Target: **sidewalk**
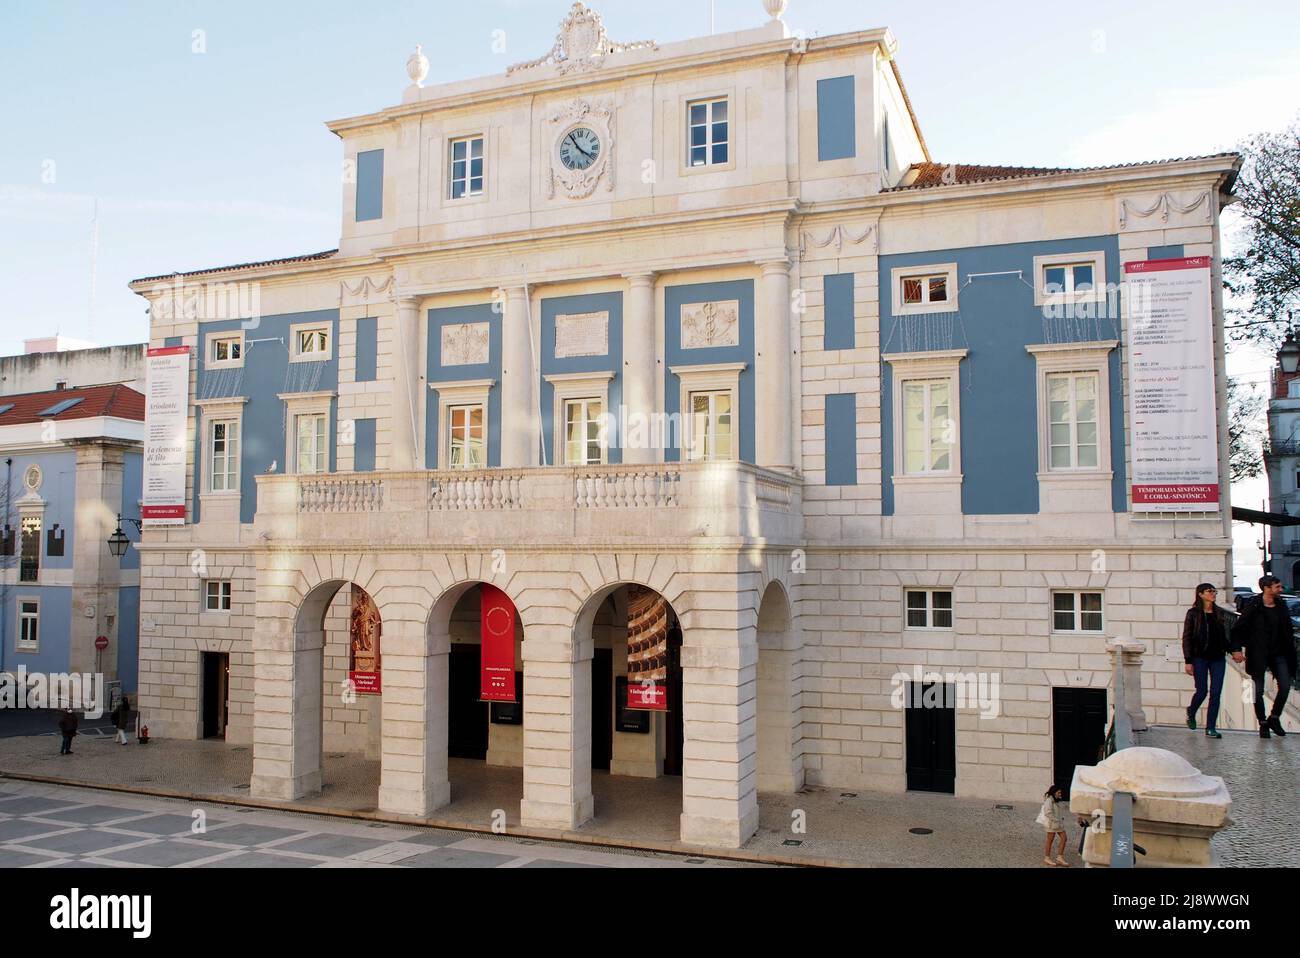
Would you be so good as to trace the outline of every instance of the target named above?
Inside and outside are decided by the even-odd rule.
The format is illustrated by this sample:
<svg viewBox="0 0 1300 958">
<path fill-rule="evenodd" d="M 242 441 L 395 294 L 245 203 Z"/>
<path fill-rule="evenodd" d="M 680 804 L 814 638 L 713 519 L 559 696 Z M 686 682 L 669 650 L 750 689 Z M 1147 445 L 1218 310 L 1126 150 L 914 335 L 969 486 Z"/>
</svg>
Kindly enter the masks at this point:
<svg viewBox="0 0 1300 958">
<path fill-rule="evenodd" d="M 424 824 L 477 831 L 490 831 L 494 809 L 504 810 L 509 834 L 612 846 L 625 846 L 779 864 L 875 867 L 1041 867 L 1043 832 L 1034 822 L 1039 806 L 1030 802 L 1007 802 L 1012 809 L 995 809 L 995 801 L 918 793 L 892 794 L 813 788 L 797 795 L 760 795 L 760 829 L 741 851 L 705 850 L 679 843 L 680 778 L 634 779 L 593 772 L 596 817 L 575 833 L 521 828 L 518 823 L 523 771 L 452 759 L 450 766 L 453 801 Z M 323 793 L 292 804 L 251 799 L 247 787 L 252 771 L 252 749 L 223 743 L 158 740 L 146 745 L 117 746 L 111 737 L 78 736 L 72 756 L 58 756 L 58 735 L 0 738 L 0 776 L 99 787 L 141 793 L 408 823 L 412 821 L 376 812 L 379 764 L 354 755 L 326 754 Z M 807 833 L 791 832 L 794 810 L 805 812 Z M 1077 866 L 1078 830 L 1071 824 L 1069 860 Z M 931 828 L 932 834 L 914 835 L 909 829 Z"/>
</svg>

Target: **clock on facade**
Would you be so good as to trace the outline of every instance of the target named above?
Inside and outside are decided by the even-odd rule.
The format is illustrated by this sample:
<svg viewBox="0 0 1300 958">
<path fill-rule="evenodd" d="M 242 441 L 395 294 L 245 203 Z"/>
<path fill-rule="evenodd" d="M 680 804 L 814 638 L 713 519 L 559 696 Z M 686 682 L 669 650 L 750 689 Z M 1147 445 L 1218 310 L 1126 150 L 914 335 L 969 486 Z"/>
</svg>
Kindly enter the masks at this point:
<svg viewBox="0 0 1300 958">
<path fill-rule="evenodd" d="M 577 127 L 567 132 L 560 141 L 559 150 L 560 161 L 568 170 L 587 170 L 596 162 L 600 155 L 601 143 L 599 136 L 589 127 Z"/>
</svg>

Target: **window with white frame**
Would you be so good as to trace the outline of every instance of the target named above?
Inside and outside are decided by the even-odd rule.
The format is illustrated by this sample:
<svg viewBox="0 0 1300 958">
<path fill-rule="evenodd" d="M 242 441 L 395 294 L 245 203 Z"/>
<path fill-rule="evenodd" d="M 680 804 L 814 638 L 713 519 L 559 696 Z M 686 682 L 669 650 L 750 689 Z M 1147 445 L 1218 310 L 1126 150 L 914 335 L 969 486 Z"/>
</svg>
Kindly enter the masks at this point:
<svg viewBox="0 0 1300 958">
<path fill-rule="evenodd" d="M 332 349 L 329 325 L 314 326 L 296 326 L 292 328 L 293 360 L 298 361 L 310 361 L 329 360 Z"/>
<path fill-rule="evenodd" d="M 21 538 L 20 549 L 19 582 L 39 582 L 39 577 L 43 520 L 40 515 L 23 515 L 20 520 L 20 534 Z"/>
<path fill-rule="evenodd" d="M 1046 378 L 1049 412 L 1049 470 L 1097 469 L 1099 465 L 1098 430 L 1098 375 L 1094 372 L 1048 374 Z"/>
<path fill-rule="evenodd" d="M 906 624 L 908 629 L 951 629 L 953 625 L 953 609 L 952 592 L 947 590 L 910 590 L 906 590 Z"/>
<path fill-rule="evenodd" d="M 690 167 L 697 167 L 728 164 L 730 157 L 730 141 L 729 100 L 725 97 L 688 102 L 688 137 L 689 149 L 688 162 Z"/>
<path fill-rule="evenodd" d="M 481 195 L 484 190 L 484 136 L 479 135 L 450 140 L 449 193 L 451 199 L 459 199 L 464 197 Z"/>
<path fill-rule="evenodd" d="M 1105 299 L 1105 256 L 1103 252 L 1080 253 L 1040 256 L 1034 257 L 1035 279 L 1035 305 L 1068 302 L 1097 301 Z"/>
<path fill-rule="evenodd" d="M 18 602 L 19 617 L 18 632 L 16 643 L 17 650 L 32 652 L 39 651 L 39 621 L 40 607 L 39 600 L 34 598 L 20 598 Z"/>
<path fill-rule="evenodd" d="M 1101 592 L 1091 591 L 1059 591 L 1053 593 L 1053 632 L 1102 632 L 1104 627 L 1103 618 L 1103 600 Z"/>
<path fill-rule="evenodd" d="M 295 472 L 302 474 L 322 473 L 327 471 L 328 453 L 328 431 L 327 416 L 323 413 L 311 413 L 295 416 L 296 461 Z"/>
<path fill-rule="evenodd" d="M 210 612 L 225 612 L 231 610 L 233 589 L 231 580 L 208 580 L 205 584 L 205 599 L 204 610 Z"/>
<path fill-rule="evenodd" d="M 243 337 L 239 334 L 224 336 L 213 336 L 208 338 L 209 348 L 208 363 L 209 367 L 224 366 L 242 366 L 242 357 Z"/>
<path fill-rule="evenodd" d="M 210 492 L 232 492 L 238 490 L 239 459 L 239 421 L 232 419 L 213 420 L 209 425 L 209 436 Z"/>
<path fill-rule="evenodd" d="M 689 397 L 689 457 L 691 461 L 712 461 L 731 460 L 735 458 L 732 422 L 733 394 L 730 389 L 690 392 Z"/>
<path fill-rule="evenodd" d="M 945 474 L 953 470 L 953 437 L 956 426 L 951 411 L 951 382 L 947 379 L 930 380 L 908 380 L 902 384 L 903 472 L 908 475 Z"/>
<path fill-rule="evenodd" d="M 564 465 L 592 465 L 604 462 L 605 452 L 602 433 L 604 421 L 604 402 L 597 398 L 566 399 L 564 423 L 565 432 Z"/>
<path fill-rule="evenodd" d="M 892 273 L 893 312 L 897 315 L 954 311 L 958 309 L 957 264 L 939 264 L 893 268 Z"/>
<path fill-rule="evenodd" d="M 469 469 L 485 467 L 487 463 L 486 446 L 486 406 L 481 403 L 450 406 L 448 410 L 448 449 L 447 462 L 449 467 L 455 469 Z"/>
</svg>

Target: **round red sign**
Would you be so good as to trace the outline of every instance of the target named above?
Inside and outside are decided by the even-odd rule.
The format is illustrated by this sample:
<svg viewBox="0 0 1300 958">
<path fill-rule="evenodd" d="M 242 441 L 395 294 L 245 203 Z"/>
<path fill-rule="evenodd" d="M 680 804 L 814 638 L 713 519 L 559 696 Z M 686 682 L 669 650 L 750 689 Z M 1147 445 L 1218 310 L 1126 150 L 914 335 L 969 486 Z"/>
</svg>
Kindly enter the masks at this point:
<svg viewBox="0 0 1300 958">
<path fill-rule="evenodd" d="M 95 638 L 95 649 L 102 651 L 108 648 L 109 642 L 108 638 L 102 635 Z"/>
</svg>

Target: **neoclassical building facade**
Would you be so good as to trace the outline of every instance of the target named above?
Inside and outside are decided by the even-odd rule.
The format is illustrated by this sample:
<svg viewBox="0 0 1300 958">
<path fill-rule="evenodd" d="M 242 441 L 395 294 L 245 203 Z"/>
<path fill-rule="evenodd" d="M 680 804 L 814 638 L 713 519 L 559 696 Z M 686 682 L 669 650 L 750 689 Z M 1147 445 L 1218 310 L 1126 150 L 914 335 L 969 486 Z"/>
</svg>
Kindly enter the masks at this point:
<svg viewBox="0 0 1300 958">
<path fill-rule="evenodd" d="M 467 760 L 522 768 L 522 793 L 501 798 L 525 825 L 573 829 L 593 817 L 593 775 L 681 776 L 681 837 L 691 843 L 740 846 L 758 827 L 757 793 L 816 785 L 1018 798 L 1037 796 L 1085 747 L 1105 706 L 1109 640 L 1138 639 L 1149 647 L 1147 707 L 1167 719 L 1181 706 L 1181 661 L 1166 657 L 1195 583 L 1229 576 L 1228 506 L 1155 515 L 1130 501 L 1125 299 L 1117 291 L 1127 262 L 1184 257 L 1220 258 L 1218 222 L 1239 162 L 1231 155 L 1074 171 L 947 165 L 932 161 L 901 80 L 889 30 L 797 39 L 778 18 L 750 30 L 674 43 L 614 42 L 597 14 L 575 3 L 549 55 L 472 80 L 425 86 L 429 63 L 416 50 L 400 105 L 329 124 L 344 145 L 344 216 L 337 251 L 139 280 L 131 286 L 151 304 L 151 347 L 191 347 L 184 524 L 146 527 L 141 552 L 140 705 L 154 734 L 252 744 L 254 795 L 292 799 L 320 790 L 326 751 L 363 751 L 379 762 L 378 809 L 422 817 L 455 800 L 457 768 Z M 480 629 L 495 595 L 501 591 L 516 612 L 517 709 L 479 701 Z M 919 710 L 898 694 L 906 678 L 952 686 L 952 674 L 984 676 L 996 700 Z M 627 689 L 644 663 L 660 670 L 667 710 L 628 710 Z M 362 688 L 349 618 L 377 609 L 375 644 Z M 662 600 L 653 662 L 632 623 L 650 593 Z M 1222 312 L 1214 292 L 1214 359 L 1222 392 Z M 1063 287 L 1072 309 L 1060 316 L 1044 306 Z M 1219 457 L 1226 462 L 1227 429 L 1219 403 Z"/>
</svg>

